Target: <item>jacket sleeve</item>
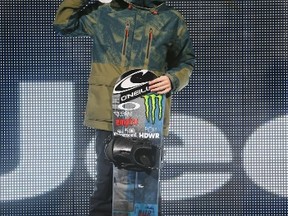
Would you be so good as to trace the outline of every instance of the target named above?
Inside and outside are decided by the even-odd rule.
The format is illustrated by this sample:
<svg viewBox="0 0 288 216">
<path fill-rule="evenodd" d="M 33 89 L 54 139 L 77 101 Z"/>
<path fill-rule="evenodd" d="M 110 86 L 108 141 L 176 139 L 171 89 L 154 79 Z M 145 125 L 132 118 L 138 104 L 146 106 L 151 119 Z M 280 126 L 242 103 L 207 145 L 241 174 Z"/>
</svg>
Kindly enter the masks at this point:
<svg viewBox="0 0 288 216">
<path fill-rule="evenodd" d="M 168 52 L 167 58 L 168 66 L 167 75 L 170 79 L 172 84 L 172 92 L 176 92 L 181 90 L 189 83 L 189 79 L 195 66 L 195 55 L 191 39 L 185 22 L 183 18 L 181 17 L 178 24 L 177 33 L 175 36 L 173 43 L 170 48 Z"/>
<path fill-rule="evenodd" d="M 60 5 L 56 13 L 56 16 L 53 24 L 55 32 L 64 36 L 87 36 L 92 35 L 93 31 L 92 25 L 93 19 L 89 15 L 94 9 L 99 7 L 101 5 L 100 1 L 86 7 L 88 0 L 64 0 Z"/>
</svg>

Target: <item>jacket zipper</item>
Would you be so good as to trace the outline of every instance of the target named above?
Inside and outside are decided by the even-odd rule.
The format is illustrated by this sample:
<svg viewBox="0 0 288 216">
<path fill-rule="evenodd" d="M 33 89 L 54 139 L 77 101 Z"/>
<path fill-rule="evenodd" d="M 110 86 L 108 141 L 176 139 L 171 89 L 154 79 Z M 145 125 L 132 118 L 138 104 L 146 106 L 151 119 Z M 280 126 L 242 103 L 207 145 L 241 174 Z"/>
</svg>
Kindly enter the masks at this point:
<svg viewBox="0 0 288 216">
<path fill-rule="evenodd" d="M 124 39 L 122 51 L 122 55 L 125 55 L 126 54 L 127 44 L 128 39 L 129 35 L 130 23 L 128 22 L 126 22 L 126 26 L 124 32 Z"/>
<path fill-rule="evenodd" d="M 154 29 L 150 28 L 148 37 L 148 41 L 146 53 L 146 57 L 148 60 L 150 53 L 151 47 L 153 36 L 153 30 Z"/>
</svg>

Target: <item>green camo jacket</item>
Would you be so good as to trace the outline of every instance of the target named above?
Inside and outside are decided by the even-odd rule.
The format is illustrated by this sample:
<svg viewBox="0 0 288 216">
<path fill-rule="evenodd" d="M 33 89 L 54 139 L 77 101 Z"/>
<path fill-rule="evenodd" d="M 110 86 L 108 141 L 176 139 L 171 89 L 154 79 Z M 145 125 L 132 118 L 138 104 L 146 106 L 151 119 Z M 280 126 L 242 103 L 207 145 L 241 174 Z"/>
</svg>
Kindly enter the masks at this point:
<svg viewBox="0 0 288 216">
<path fill-rule="evenodd" d="M 90 36 L 93 42 L 91 70 L 88 82 L 89 83 L 87 104 L 86 108 L 84 124 L 89 127 L 105 130 L 112 130 L 112 107 L 111 102 L 112 90 L 116 80 L 122 73 L 128 70 L 138 68 L 147 69 L 153 71 L 158 75 L 166 75 L 170 78 L 174 92 L 180 90 L 187 85 L 194 66 L 195 60 L 194 52 L 185 21 L 178 11 L 165 5 L 165 1 L 141 0 L 114 0 L 109 4 L 102 4 L 98 2 L 87 6 L 88 0 L 64 0 L 58 9 L 54 23 L 54 28 L 57 33 L 66 36 Z M 164 124 L 164 135 L 168 134 L 169 121 L 171 102 L 171 93 L 167 100 Z"/>
</svg>

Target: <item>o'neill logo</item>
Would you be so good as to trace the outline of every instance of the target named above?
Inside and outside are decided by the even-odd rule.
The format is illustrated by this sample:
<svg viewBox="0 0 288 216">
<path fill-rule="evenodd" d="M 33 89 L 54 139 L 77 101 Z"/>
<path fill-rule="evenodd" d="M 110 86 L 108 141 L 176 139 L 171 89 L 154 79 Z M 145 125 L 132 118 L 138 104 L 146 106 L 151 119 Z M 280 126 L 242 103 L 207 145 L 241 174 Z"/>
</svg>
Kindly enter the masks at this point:
<svg viewBox="0 0 288 216">
<path fill-rule="evenodd" d="M 113 95 L 119 94 L 119 102 L 122 103 L 129 101 L 146 94 L 146 93 L 150 91 L 149 88 L 149 81 L 150 81 L 156 78 L 156 75 L 152 72 L 148 70 L 140 69 L 136 69 L 124 73 L 117 82 L 113 90 Z"/>
<path fill-rule="evenodd" d="M 132 70 L 124 73 L 116 84 L 113 91 L 114 94 L 118 94 L 123 93 L 137 89 L 137 88 L 146 84 L 151 80 L 156 78 L 156 75 L 152 72 L 147 70 L 135 69 L 137 70 Z"/>
<path fill-rule="evenodd" d="M 144 95 L 143 98 L 144 98 L 145 110 L 146 118 L 148 122 L 152 122 L 154 124 L 156 120 L 156 115 L 160 121 L 163 117 L 163 95 L 150 94 L 148 95 Z"/>
</svg>

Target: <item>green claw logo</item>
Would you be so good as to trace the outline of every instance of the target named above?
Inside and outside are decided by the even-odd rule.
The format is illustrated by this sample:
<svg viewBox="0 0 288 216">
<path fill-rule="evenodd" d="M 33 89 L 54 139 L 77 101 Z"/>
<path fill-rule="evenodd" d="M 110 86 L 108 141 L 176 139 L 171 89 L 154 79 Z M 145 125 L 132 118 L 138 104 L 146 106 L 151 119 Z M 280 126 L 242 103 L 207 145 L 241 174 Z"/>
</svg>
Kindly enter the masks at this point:
<svg viewBox="0 0 288 216">
<path fill-rule="evenodd" d="M 161 120 L 163 116 L 163 107 L 162 105 L 163 97 L 162 95 L 151 94 L 143 96 L 144 100 L 145 108 L 145 112 L 147 121 L 149 122 L 151 121 L 154 125 L 156 118 L 156 114 L 157 108 L 158 106 L 158 119 Z"/>
</svg>

